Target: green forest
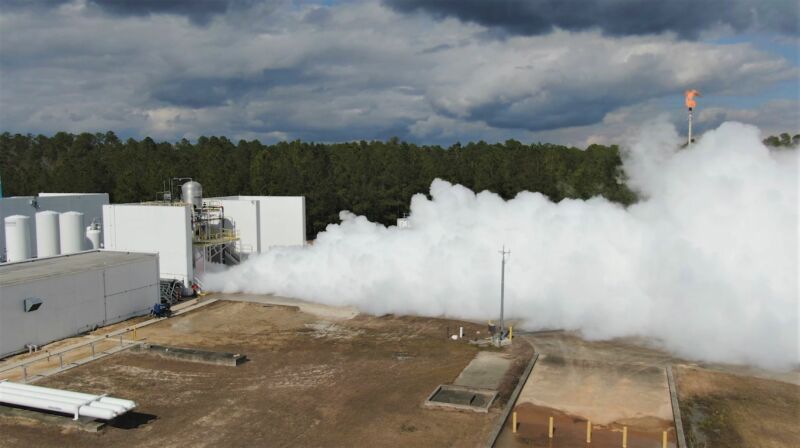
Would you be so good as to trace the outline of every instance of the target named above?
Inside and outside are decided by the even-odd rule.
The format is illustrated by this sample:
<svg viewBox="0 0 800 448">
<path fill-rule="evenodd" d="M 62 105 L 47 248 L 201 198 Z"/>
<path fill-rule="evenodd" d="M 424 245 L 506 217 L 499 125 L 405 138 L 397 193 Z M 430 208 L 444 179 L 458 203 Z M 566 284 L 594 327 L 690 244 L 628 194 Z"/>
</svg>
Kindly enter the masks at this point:
<svg viewBox="0 0 800 448">
<path fill-rule="evenodd" d="M 438 178 L 464 185 L 475 191 L 490 190 L 508 199 L 525 190 L 539 192 L 556 201 L 566 198 L 588 198 L 599 195 L 625 205 L 635 202 L 637 196 L 625 186 L 618 146 L 592 145 L 585 149 L 543 143 L 525 144 L 512 140 L 496 144 L 479 142 L 447 147 L 417 145 L 397 140 L 322 144 L 294 141 L 266 145 L 256 141 L 233 142 L 224 137 L 200 137 L 195 144 L 185 140 L 176 143 L 156 142 L 150 138 L 121 140 L 112 132 L 93 134 L 58 133 L 50 137 L 41 135 L 0 134 L 0 172 L 4 195 L 34 195 L 40 192 L 108 192 L 113 203 L 157 200 L 166 180 L 173 177 L 191 177 L 202 183 L 205 197 L 231 195 L 305 195 L 307 203 L 307 233 L 310 239 L 330 223 L 338 222 L 338 212 L 348 210 L 385 224 L 394 224 L 397 218 L 407 212 L 411 195 L 427 192 L 433 179 Z"/>
</svg>

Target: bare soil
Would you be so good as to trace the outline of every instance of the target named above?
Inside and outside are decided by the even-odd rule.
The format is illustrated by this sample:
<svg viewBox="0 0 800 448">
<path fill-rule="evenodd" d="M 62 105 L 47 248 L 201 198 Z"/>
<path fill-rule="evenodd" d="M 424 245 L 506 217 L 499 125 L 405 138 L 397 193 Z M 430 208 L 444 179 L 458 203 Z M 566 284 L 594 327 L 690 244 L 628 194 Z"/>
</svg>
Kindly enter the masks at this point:
<svg viewBox="0 0 800 448">
<path fill-rule="evenodd" d="M 787 448 L 800 446 L 800 387 L 792 383 L 709 370 L 697 367 L 681 366 L 673 369 L 679 395 L 679 399 L 687 442 L 694 448 L 739 446 L 744 447 Z"/>
<path fill-rule="evenodd" d="M 0 418 L 0 447 L 58 446 L 63 447 L 104 446 L 148 447 L 293 446 L 424 446 L 482 446 L 532 350 L 524 343 L 506 350 L 515 360 L 500 389 L 501 395 L 487 414 L 422 408 L 423 401 L 439 384 L 452 382 L 479 351 L 474 345 L 445 338 L 449 330 L 463 325 L 470 335 L 484 329 L 479 324 L 428 318 L 360 315 L 347 319 L 325 319 L 292 306 L 222 302 L 137 330 L 150 343 L 242 353 L 250 360 L 237 367 L 211 366 L 127 352 L 123 352 L 41 380 L 38 385 L 94 393 L 104 393 L 138 402 L 138 409 L 96 434 L 69 431 L 62 428 Z"/>
</svg>

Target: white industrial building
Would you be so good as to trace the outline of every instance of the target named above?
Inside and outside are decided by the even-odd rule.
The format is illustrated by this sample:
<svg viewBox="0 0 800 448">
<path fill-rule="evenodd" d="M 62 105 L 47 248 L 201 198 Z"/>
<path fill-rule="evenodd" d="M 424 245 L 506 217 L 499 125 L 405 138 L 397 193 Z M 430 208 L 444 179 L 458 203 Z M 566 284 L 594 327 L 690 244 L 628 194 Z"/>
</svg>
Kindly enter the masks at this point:
<svg viewBox="0 0 800 448">
<path fill-rule="evenodd" d="M 172 179 L 162 201 L 134 204 L 109 204 L 108 194 L 44 193 L 34 196 L 0 198 L 0 358 L 26 350 L 28 346 L 45 344 L 146 313 L 159 301 L 172 301 L 192 292 L 195 286 L 202 286 L 201 275 L 213 267 L 208 263 L 237 264 L 250 255 L 261 253 L 274 246 L 300 246 L 306 243 L 305 197 L 235 196 L 203 199 L 201 185 L 189 179 Z M 181 197 L 173 198 L 174 181 L 181 182 Z"/>
<path fill-rule="evenodd" d="M 257 254 L 276 246 L 303 246 L 306 241 L 305 197 L 240 196 L 203 198 L 201 185 L 193 180 L 182 184 L 181 201 L 172 201 L 171 193 L 167 197 L 171 200 L 133 204 L 111 204 L 103 206 L 102 220 L 104 225 L 103 248 L 110 250 L 160 253 L 160 278 L 181 281 L 184 287 L 184 294 L 190 294 L 192 285 L 202 286 L 200 278 L 210 262 L 222 264 L 236 264 L 252 254 Z"/>
<path fill-rule="evenodd" d="M 210 198 L 206 200 L 212 203 L 219 203 L 224 209 L 226 221 L 226 226 L 237 229 L 241 253 L 261 253 L 274 246 L 303 246 L 306 241 L 306 226 L 305 197 L 301 196 L 230 196 Z"/>
<path fill-rule="evenodd" d="M 53 245 L 58 247 L 57 253 L 70 253 L 93 248 L 90 241 L 86 240 L 85 228 L 94 222 L 102 236 L 102 206 L 109 203 L 108 193 L 41 193 L 37 196 L 0 197 L 0 222 L 5 223 L 7 218 L 14 216 L 28 218 L 27 220 L 19 218 L 13 219 L 17 226 L 25 225 L 27 229 L 29 252 L 25 258 L 39 257 L 39 247 L 37 226 L 43 226 L 39 221 L 49 221 L 41 231 L 49 235 L 59 234 L 58 239 L 45 241 L 45 256 L 52 256 Z M 7 251 L 5 230 L 7 225 L 0 225 L 0 260 L 6 260 Z M 54 212 L 61 215 L 54 224 L 52 214 L 42 212 Z M 66 234 L 63 242 L 66 251 L 61 250 L 62 239 L 60 236 L 62 232 Z M 75 236 L 79 231 L 81 235 L 80 240 L 76 240 Z"/>
<path fill-rule="evenodd" d="M 26 261 L 0 264 L 0 358 L 26 350 L 29 344 L 40 345 L 79 334 L 97 327 L 111 324 L 147 313 L 152 305 L 159 300 L 159 259 L 157 254 L 104 251 L 88 251 L 75 254 L 35 259 Z"/>
<path fill-rule="evenodd" d="M 192 260 L 192 218 L 191 205 L 182 203 L 146 203 L 144 204 L 116 204 L 103 206 L 104 240 L 104 249 L 109 250 L 159 253 L 160 278 L 178 280 L 189 287 L 194 279 L 194 272 Z"/>
</svg>

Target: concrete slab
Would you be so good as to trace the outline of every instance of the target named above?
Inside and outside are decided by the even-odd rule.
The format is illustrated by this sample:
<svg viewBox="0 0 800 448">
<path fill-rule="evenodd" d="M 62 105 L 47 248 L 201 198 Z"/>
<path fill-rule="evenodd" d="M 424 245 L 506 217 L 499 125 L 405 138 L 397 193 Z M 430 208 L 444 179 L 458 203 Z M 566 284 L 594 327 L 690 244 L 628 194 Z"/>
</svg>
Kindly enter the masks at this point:
<svg viewBox="0 0 800 448">
<path fill-rule="evenodd" d="M 468 387 L 494 390 L 498 389 L 506 373 L 512 364 L 512 360 L 502 353 L 496 352 L 483 351 L 478 353 L 474 359 L 469 364 L 461 373 L 454 383 L 454 385 Z"/>
<path fill-rule="evenodd" d="M 482 413 L 486 413 L 498 394 L 496 390 L 484 390 L 462 386 L 448 385 L 439 385 L 423 404 L 426 407 L 434 407 L 459 410 L 464 410 Z"/>
<path fill-rule="evenodd" d="M 190 348 L 167 346 L 152 344 L 141 344 L 132 351 L 147 353 L 166 358 L 176 359 L 191 362 L 229 366 L 237 366 L 246 361 L 246 356 L 239 353 L 219 352 Z"/>
<path fill-rule="evenodd" d="M 301 312 L 311 314 L 317 317 L 328 320 L 335 321 L 349 320 L 358 315 L 358 310 L 353 307 L 338 307 L 315 303 L 298 299 L 269 295 L 237 294 L 230 294 L 214 293 L 213 297 L 223 300 L 257 303 L 269 305 L 292 306 L 298 307 Z"/>
</svg>

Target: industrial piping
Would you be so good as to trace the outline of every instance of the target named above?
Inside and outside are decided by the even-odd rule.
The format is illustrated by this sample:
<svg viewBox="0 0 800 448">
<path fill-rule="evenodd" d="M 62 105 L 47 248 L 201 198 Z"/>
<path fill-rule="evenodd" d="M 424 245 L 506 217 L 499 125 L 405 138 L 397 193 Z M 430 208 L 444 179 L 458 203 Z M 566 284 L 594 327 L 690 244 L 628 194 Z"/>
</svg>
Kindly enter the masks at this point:
<svg viewBox="0 0 800 448">
<path fill-rule="evenodd" d="M 4 403 L 69 414 L 73 414 L 76 421 L 81 416 L 98 419 L 109 420 L 128 412 L 137 407 L 134 401 L 109 397 L 105 395 L 95 395 L 48 388 L 17 383 L 3 380 L 0 383 L 0 403 Z"/>
</svg>

